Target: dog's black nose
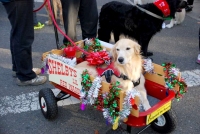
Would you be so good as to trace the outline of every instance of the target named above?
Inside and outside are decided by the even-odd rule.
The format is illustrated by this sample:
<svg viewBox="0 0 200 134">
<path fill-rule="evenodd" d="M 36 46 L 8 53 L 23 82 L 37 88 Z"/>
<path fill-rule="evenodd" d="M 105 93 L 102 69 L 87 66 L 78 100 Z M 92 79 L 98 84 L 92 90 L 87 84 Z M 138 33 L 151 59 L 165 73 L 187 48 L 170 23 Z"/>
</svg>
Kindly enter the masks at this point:
<svg viewBox="0 0 200 134">
<path fill-rule="evenodd" d="M 119 57 L 118 59 L 119 63 L 123 63 L 124 59 L 123 57 Z"/>
</svg>

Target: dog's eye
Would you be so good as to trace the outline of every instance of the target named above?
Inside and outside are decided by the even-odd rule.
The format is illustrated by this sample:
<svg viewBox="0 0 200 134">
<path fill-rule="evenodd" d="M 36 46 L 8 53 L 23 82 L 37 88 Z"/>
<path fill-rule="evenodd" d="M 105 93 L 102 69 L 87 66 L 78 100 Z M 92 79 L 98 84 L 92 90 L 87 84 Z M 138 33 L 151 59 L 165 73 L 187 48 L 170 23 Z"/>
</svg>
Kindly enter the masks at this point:
<svg viewBox="0 0 200 134">
<path fill-rule="evenodd" d="M 130 50 L 130 48 L 126 48 L 126 50 Z"/>
<path fill-rule="evenodd" d="M 115 49 L 118 51 L 119 51 L 119 49 Z"/>
</svg>

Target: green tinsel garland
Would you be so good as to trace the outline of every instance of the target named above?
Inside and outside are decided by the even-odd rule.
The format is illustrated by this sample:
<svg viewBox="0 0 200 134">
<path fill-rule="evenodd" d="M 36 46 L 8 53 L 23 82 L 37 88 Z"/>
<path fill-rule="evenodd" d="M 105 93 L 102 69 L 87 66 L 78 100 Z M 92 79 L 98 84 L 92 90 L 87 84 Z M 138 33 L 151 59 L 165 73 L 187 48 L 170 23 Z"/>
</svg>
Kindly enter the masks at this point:
<svg viewBox="0 0 200 134">
<path fill-rule="evenodd" d="M 163 70 L 165 73 L 165 77 L 164 79 L 166 84 L 169 89 L 173 89 L 177 83 L 179 87 L 179 91 L 176 91 L 176 96 L 175 96 L 178 101 L 181 97 L 182 99 L 183 93 L 184 95 L 187 91 L 187 85 L 183 79 L 179 79 L 178 76 L 179 70 L 177 70 L 176 65 L 171 63 L 163 63 L 162 66 L 164 67 Z"/>
<path fill-rule="evenodd" d="M 85 40 L 85 44 L 83 48 L 85 49 L 83 50 L 89 51 L 89 47 L 90 49 L 91 47 L 93 52 L 98 52 L 102 50 L 103 50 L 99 40 L 98 38 L 92 38 L 90 39 L 86 41 Z"/>
</svg>

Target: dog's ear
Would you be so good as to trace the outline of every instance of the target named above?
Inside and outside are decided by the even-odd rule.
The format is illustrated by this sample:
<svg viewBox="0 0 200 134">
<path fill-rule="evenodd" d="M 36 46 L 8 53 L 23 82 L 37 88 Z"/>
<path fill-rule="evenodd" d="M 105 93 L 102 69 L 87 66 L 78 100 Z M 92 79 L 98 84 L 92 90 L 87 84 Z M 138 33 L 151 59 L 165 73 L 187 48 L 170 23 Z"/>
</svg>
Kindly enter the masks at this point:
<svg viewBox="0 0 200 134">
<path fill-rule="evenodd" d="M 114 45 L 111 51 L 113 61 L 116 61 L 117 57 L 116 49 L 116 45 Z"/>
<path fill-rule="evenodd" d="M 134 43 L 134 50 L 135 54 L 140 55 L 141 51 L 141 46 L 140 45 L 136 43 L 135 45 Z"/>
</svg>

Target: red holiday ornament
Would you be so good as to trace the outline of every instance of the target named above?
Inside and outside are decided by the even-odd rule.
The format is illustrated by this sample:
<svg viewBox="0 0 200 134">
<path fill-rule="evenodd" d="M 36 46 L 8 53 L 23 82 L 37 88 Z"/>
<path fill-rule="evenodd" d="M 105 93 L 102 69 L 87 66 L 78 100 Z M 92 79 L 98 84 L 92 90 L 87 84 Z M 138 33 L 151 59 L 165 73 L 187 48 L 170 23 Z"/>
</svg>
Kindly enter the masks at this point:
<svg viewBox="0 0 200 134">
<path fill-rule="evenodd" d="M 65 48 L 63 49 L 65 50 L 63 50 L 65 54 L 65 57 L 70 58 L 74 58 L 76 53 L 76 47 L 72 47 L 70 46 Z"/>
<path fill-rule="evenodd" d="M 136 99 L 132 98 L 130 100 L 131 105 L 134 105 L 135 104 L 135 100 Z"/>
</svg>

